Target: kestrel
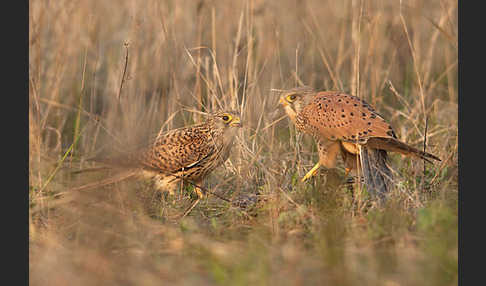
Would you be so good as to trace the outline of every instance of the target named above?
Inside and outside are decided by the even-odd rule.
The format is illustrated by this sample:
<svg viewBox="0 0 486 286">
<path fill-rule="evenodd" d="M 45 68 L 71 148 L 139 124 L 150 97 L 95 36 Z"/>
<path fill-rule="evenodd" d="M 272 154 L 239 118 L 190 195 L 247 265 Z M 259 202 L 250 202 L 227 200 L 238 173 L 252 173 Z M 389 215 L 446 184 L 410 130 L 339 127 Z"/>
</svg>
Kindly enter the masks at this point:
<svg viewBox="0 0 486 286">
<path fill-rule="evenodd" d="M 101 160 L 115 168 L 120 168 L 126 170 L 124 178 L 134 176 L 152 179 L 157 190 L 173 193 L 178 184 L 183 180 L 188 180 L 196 185 L 195 190 L 200 199 L 203 195 L 202 190 L 198 187 L 204 178 L 216 168 L 224 163 L 229 156 L 238 127 L 241 127 L 240 117 L 237 112 L 228 111 L 211 114 L 206 122 L 186 127 L 170 130 L 159 135 L 150 146 L 123 157 L 109 160 Z"/>
<path fill-rule="evenodd" d="M 334 168 L 337 156 L 341 152 L 346 169 L 346 173 L 358 168 L 362 173 L 366 183 L 372 192 L 376 191 L 381 195 L 391 187 L 391 171 L 386 163 L 387 151 L 395 152 L 423 159 L 431 163 L 429 159 L 440 160 L 439 158 L 429 153 L 421 151 L 399 140 L 390 124 L 367 103 L 358 97 L 346 94 L 340 91 L 326 91 L 316 92 L 308 87 L 292 89 L 282 92 L 280 103 L 284 108 L 288 116 L 300 131 L 312 135 L 316 141 L 318 147 L 319 161 L 301 180 L 304 181 L 316 174 L 319 167 Z"/>
</svg>

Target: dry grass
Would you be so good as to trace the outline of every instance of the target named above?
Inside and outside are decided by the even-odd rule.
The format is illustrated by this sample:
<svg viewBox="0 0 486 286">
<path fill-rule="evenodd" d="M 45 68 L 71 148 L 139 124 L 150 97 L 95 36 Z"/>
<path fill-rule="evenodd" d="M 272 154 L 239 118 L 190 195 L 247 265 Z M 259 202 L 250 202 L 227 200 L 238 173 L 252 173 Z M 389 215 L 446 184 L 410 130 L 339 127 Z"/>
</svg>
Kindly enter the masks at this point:
<svg viewBox="0 0 486 286">
<path fill-rule="evenodd" d="M 30 284 L 35 285 L 149 285 L 181 284 L 214 285 L 300 285 L 304 284 L 359 285 L 457 285 L 457 1 L 291 1 L 152 1 L 55 1 L 31 0 L 29 7 L 29 173 Z M 317 159 L 312 140 L 296 132 L 287 119 L 279 120 L 285 113 L 277 107 L 278 97 L 269 90 L 294 87 L 300 83 L 322 89 L 341 89 L 366 99 L 394 126 L 399 138 L 417 147 L 423 146 L 427 121 L 427 150 L 442 158 L 442 162 L 424 167 L 422 161 L 391 155 L 392 165 L 397 172 L 397 189 L 383 207 L 369 206 L 364 193 L 340 185 L 343 175 L 342 167 L 316 177 L 312 182 L 302 184 L 299 180 Z M 172 198 L 154 193 L 146 182 L 128 181 L 83 192 L 67 192 L 70 188 L 105 178 L 107 173 L 73 175 L 70 171 L 92 166 L 86 159 L 99 154 L 110 155 L 127 151 L 147 142 L 157 132 L 197 122 L 203 118 L 197 111 L 213 111 L 223 107 L 241 110 L 244 125 L 228 163 L 214 172 L 206 182 L 208 189 L 236 203 L 229 203 L 212 195 L 197 205 L 184 220 L 179 217 L 191 203 L 190 186 Z"/>
</svg>

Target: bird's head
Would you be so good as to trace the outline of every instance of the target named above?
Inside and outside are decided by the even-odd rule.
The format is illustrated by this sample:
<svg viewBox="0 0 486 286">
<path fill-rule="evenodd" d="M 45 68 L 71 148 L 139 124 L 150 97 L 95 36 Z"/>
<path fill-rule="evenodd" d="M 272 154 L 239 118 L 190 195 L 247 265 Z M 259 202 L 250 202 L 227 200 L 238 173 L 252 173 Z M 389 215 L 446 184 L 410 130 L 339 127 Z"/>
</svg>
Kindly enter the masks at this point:
<svg viewBox="0 0 486 286">
<path fill-rule="evenodd" d="M 294 121 L 297 114 L 302 110 L 305 105 L 309 103 L 314 93 L 313 89 L 309 87 L 298 87 L 300 88 L 295 88 L 288 90 L 280 91 L 281 95 L 280 96 L 279 104 L 282 105 L 285 111 L 292 121 Z"/>
<path fill-rule="evenodd" d="M 214 122 L 217 128 L 225 129 L 230 128 L 237 127 L 241 127 L 242 125 L 239 113 L 235 111 L 222 111 L 214 114 Z"/>
</svg>

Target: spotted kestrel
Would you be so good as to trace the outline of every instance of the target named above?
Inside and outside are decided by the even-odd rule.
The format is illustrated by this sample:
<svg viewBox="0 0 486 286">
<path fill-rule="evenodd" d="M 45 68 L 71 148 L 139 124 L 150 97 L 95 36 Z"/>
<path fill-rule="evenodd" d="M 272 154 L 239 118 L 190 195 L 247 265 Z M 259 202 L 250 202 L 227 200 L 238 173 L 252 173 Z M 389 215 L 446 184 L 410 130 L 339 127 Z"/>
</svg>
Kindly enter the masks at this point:
<svg viewBox="0 0 486 286">
<path fill-rule="evenodd" d="M 386 163 L 387 151 L 396 152 L 406 155 L 421 158 L 431 163 L 430 159 L 439 160 L 439 158 L 429 153 L 421 151 L 399 140 L 390 124 L 367 103 L 358 97 L 346 94 L 340 91 L 325 91 L 317 92 L 310 88 L 305 87 L 283 91 L 280 100 L 288 116 L 298 129 L 313 136 L 317 143 L 319 156 L 319 162 L 303 177 L 302 182 L 315 175 L 320 166 L 331 168 L 335 167 L 337 155 L 341 152 L 347 173 L 357 168 L 361 171 L 368 186 L 381 194 L 387 191 L 390 187 L 392 174 Z"/>
</svg>

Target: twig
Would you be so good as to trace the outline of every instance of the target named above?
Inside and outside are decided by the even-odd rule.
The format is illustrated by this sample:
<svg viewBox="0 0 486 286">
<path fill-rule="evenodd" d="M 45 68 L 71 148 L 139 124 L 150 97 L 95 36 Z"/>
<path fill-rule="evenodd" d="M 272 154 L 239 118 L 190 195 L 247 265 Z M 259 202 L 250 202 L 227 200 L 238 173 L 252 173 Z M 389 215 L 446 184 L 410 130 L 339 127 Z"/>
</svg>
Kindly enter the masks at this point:
<svg viewBox="0 0 486 286">
<path fill-rule="evenodd" d="M 403 97 L 397 92 L 392 83 L 391 80 L 387 79 L 386 82 L 389 86 L 389 88 L 392 92 L 401 102 L 410 112 L 411 108 L 407 101 L 403 99 Z"/>
<path fill-rule="evenodd" d="M 418 84 L 420 93 L 420 97 L 424 116 L 426 116 L 426 111 L 424 95 L 423 87 L 422 82 L 418 68 L 416 56 L 416 54 L 409 35 L 405 20 L 402 14 L 402 0 L 400 0 L 400 11 L 399 9 L 400 18 L 408 43 L 409 47 L 412 57 L 414 70 L 416 74 Z"/>
<path fill-rule="evenodd" d="M 100 127 L 112 138 L 118 142 L 116 143 L 122 144 L 116 137 L 116 136 L 109 131 L 108 128 L 101 123 L 102 120 L 106 119 L 96 114 L 93 114 L 88 111 L 84 110 L 81 106 L 73 107 L 47 99 L 41 98 L 39 98 L 39 101 L 45 103 L 54 107 L 63 109 L 76 111 L 80 110 L 82 114 L 86 115 L 86 116 Z"/>
<path fill-rule="evenodd" d="M 288 201 L 295 205 L 295 206 L 299 208 L 301 206 L 295 202 L 286 192 L 279 187 L 277 189 L 286 197 Z"/>
<path fill-rule="evenodd" d="M 199 203 L 200 199 L 199 197 L 184 213 L 181 218 L 182 219 L 187 216 L 198 203 Z"/>
<path fill-rule="evenodd" d="M 428 127 L 428 118 L 426 115 L 425 120 L 425 126 L 424 135 L 423 150 L 424 154 L 426 151 L 427 133 Z M 423 180 L 425 183 L 426 169 L 426 161 L 424 157 L 423 172 Z"/>
<path fill-rule="evenodd" d="M 361 22 L 363 10 L 363 2 L 364 1 L 360 0 L 360 8 L 357 26 L 357 31 L 357 35 L 353 35 L 353 43 L 357 42 L 357 44 L 355 48 L 355 57 L 354 68 L 355 78 L 353 78 L 353 83 L 355 80 L 355 85 L 353 85 L 356 89 L 351 91 L 358 97 L 360 97 L 360 72 L 359 68 L 360 58 L 360 52 L 361 44 L 360 46 L 361 26 Z M 353 32 L 356 32 L 356 30 L 353 29 Z M 354 16 L 353 19 L 354 21 Z M 356 39 L 357 36 L 357 41 Z"/>
<path fill-rule="evenodd" d="M 68 149 L 64 154 L 60 161 L 58 161 L 58 163 L 54 170 L 51 173 L 48 178 L 46 182 L 38 191 L 38 193 L 42 193 L 43 191 L 54 177 L 56 175 L 62 164 L 67 157 L 72 151 L 76 142 L 78 141 L 82 133 L 86 130 L 86 125 L 77 135 L 73 142 Z"/>
<path fill-rule="evenodd" d="M 125 82 L 126 78 L 126 76 L 125 78 L 128 62 L 128 58 L 129 56 L 128 51 L 129 43 L 127 42 L 125 42 L 124 45 L 126 49 L 125 63 L 124 68 L 120 85 L 119 91 L 117 97 L 118 101 L 120 101 L 121 94 L 124 82 Z"/>
<path fill-rule="evenodd" d="M 262 132 L 284 119 L 287 118 L 287 115 L 285 115 L 276 120 L 271 123 L 265 127 L 260 130 L 260 132 Z M 249 139 L 253 139 L 257 134 L 257 131 L 256 133 L 250 136 Z"/>
<path fill-rule="evenodd" d="M 171 175 L 178 178 L 179 178 L 183 181 L 188 183 L 200 189 L 206 193 L 210 194 L 218 198 L 227 202 L 231 203 L 232 201 L 221 196 L 213 192 L 212 192 L 206 188 L 203 187 L 191 181 L 179 176 L 177 176 Z"/>
<path fill-rule="evenodd" d="M 81 88 L 79 96 L 78 108 L 76 116 L 74 128 L 73 143 L 72 150 L 70 153 L 70 161 L 69 159 L 70 164 L 72 164 L 73 156 L 75 151 L 78 135 L 79 130 L 80 126 L 81 115 L 81 111 L 83 104 L 83 96 L 85 88 L 85 79 L 87 63 L 87 59 L 88 47 L 86 46 L 85 50 L 83 68 L 81 86 Z"/>
</svg>

